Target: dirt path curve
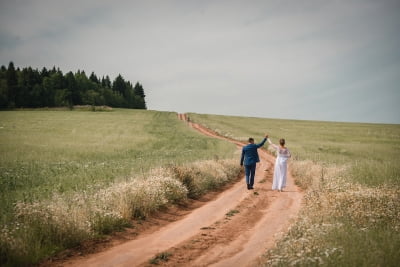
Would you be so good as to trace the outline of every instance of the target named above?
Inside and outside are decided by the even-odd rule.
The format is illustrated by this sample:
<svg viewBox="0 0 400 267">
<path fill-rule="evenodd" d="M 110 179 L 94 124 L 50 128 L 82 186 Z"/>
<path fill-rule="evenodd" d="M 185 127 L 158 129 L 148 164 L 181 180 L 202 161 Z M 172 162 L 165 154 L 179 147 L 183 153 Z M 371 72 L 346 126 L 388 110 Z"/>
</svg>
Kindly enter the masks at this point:
<svg viewBox="0 0 400 267">
<path fill-rule="evenodd" d="M 255 190 L 247 190 L 243 179 L 222 193 L 215 199 L 192 211 L 180 220 L 169 223 L 150 233 L 139 234 L 135 239 L 112 247 L 104 251 L 68 261 L 61 265 L 66 266 L 151 266 L 149 260 L 159 253 L 165 252 L 164 255 L 168 255 L 168 261 L 158 260 L 158 266 L 254 266 L 261 255 L 269 248 L 273 247 L 280 233 L 284 232 L 290 224 L 292 218 L 296 216 L 300 208 L 302 194 L 294 184 L 292 176 L 288 176 L 288 185 L 285 192 L 280 193 L 271 190 L 272 175 L 274 158 L 263 150 L 258 150 L 262 161 L 257 165 Z M 179 114 L 180 119 L 187 122 L 190 126 L 206 135 L 231 141 L 239 147 L 243 145 L 239 142 L 222 137 L 199 125 L 188 121 L 184 114 Z"/>
</svg>

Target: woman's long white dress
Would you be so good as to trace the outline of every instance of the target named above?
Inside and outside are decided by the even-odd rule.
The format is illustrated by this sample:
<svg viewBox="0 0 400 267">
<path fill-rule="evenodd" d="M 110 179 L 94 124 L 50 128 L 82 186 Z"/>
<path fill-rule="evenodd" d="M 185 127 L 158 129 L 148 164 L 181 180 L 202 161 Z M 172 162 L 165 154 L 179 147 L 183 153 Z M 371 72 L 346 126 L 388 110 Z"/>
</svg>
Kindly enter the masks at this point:
<svg viewBox="0 0 400 267">
<path fill-rule="evenodd" d="M 274 171 L 273 180 L 272 190 L 282 190 L 286 187 L 287 171 L 287 162 L 288 160 L 291 156 L 289 149 L 285 148 L 283 148 L 274 144 L 270 143 L 272 147 L 276 149 L 277 154 L 277 158 L 276 158 Z"/>
</svg>

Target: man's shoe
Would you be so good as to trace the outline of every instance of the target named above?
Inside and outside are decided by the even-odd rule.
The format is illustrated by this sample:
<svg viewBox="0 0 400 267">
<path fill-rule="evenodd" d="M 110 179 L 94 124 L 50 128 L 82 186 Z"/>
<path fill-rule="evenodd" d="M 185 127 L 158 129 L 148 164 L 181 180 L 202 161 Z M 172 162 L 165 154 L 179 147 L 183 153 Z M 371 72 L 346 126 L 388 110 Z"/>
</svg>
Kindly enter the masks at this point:
<svg viewBox="0 0 400 267">
<path fill-rule="evenodd" d="M 247 189 L 250 190 L 251 188 L 251 187 L 248 183 L 247 185 Z"/>
</svg>

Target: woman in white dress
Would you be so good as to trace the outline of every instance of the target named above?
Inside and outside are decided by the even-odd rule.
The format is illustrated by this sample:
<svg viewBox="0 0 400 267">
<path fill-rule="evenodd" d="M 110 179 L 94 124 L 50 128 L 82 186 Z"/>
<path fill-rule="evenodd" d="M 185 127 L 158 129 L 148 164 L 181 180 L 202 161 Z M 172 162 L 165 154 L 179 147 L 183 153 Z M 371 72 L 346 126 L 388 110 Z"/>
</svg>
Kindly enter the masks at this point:
<svg viewBox="0 0 400 267">
<path fill-rule="evenodd" d="M 287 162 L 288 160 L 291 156 L 289 149 L 285 147 L 285 139 L 281 139 L 279 140 L 280 146 L 274 144 L 268 139 L 269 144 L 275 149 L 276 149 L 277 155 L 274 171 L 273 180 L 272 190 L 277 190 L 282 193 L 284 187 L 286 186 L 287 172 Z"/>
</svg>

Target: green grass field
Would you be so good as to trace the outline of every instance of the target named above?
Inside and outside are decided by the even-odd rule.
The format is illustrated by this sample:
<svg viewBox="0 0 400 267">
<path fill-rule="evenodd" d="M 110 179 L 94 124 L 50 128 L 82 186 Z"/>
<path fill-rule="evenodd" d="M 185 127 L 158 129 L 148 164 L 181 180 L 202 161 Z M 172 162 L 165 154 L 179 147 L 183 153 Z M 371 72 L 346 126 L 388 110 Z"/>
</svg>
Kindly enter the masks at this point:
<svg viewBox="0 0 400 267">
<path fill-rule="evenodd" d="M 104 112 L 39 110 L 29 111 L 0 111 L 0 246 L 0 265 L 29 265 L 69 247 L 74 247 L 84 240 L 95 238 L 130 225 L 132 219 L 142 219 L 152 212 L 172 203 L 183 201 L 188 197 L 196 197 L 229 181 L 240 171 L 235 146 L 227 142 L 203 136 L 188 127 L 177 119 L 176 113 L 151 111 L 116 109 Z M 265 265 L 384 266 L 395 266 L 400 260 L 400 164 L 400 125 L 367 124 L 299 121 L 193 114 L 189 114 L 191 120 L 201 123 L 223 135 L 244 141 L 251 136 L 260 141 L 266 131 L 275 143 L 283 136 L 294 157 L 290 166 L 296 177 L 296 183 L 306 190 L 304 206 L 298 219 L 285 237 L 280 240 L 277 247 L 266 255 Z"/>
<path fill-rule="evenodd" d="M 184 122 L 178 120 L 176 113 L 136 110 L 116 109 L 106 112 L 47 110 L 21 111 L 0 111 L 0 207 L 0 224 L 1 228 L 0 253 L 1 263 L 13 265 L 28 264 L 35 262 L 64 248 L 74 246 L 83 240 L 94 237 L 99 234 L 107 233 L 127 224 L 132 217 L 142 217 L 166 204 L 183 199 L 187 196 L 196 196 L 220 184 L 210 171 L 206 174 L 206 167 L 199 171 L 203 176 L 194 178 L 186 173 L 193 172 L 193 167 L 187 167 L 189 163 L 214 159 L 230 159 L 236 150 L 235 146 L 226 142 L 203 136 L 186 126 Z M 239 173 L 239 168 L 229 168 L 234 171 L 227 173 L 234 177 Z M 185 180 L 177 182 L 168 178 L 181 175 Z"/>
<path fill-rule="evenodd" d="M 152 168 L 210 158 L 217 157 L 224 158 L 231 156 L 234 146 L 223 142 L 202 136 L 187 127 L 181 122 L 177 120 L 175 113 L 132 110 L 118 110 L 111 112 L 45 111 L 20 111 L 0 112 L 0 185 L 3 203 L 24 197 L 28 199 L 46 197 L 55 191 L 62 192 L 73 190 L 81 190 L 95 183 L 109 183 L 115 180 L 148 172 Z"/>
<path fill-rule="evenodd" d="M 257 142 L 268 132 L 273 142 L 278 143 L 279 138 L 284 138 L 293 156 L 290 167 L 296 178 L 296 183 L 305 190 L 304 206 L 296 222 L 285 237 L 280 240 L 277 247 L 266 254 L 264 266 L 398 266 L 400 259 L 400 125 L 325 122 L 285 120 L 194 114 L 189 114 L 191 120 L 202 124 L 222 135 L 245 141 L 249 137 L 254 137 Z"/>
</svg>

